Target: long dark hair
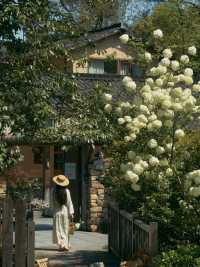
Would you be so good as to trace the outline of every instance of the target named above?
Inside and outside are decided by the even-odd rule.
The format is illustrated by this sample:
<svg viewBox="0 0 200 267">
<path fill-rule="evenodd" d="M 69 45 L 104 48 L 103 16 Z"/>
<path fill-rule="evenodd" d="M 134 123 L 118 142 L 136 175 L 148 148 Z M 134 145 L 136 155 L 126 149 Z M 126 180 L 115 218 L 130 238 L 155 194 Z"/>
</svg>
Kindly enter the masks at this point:
<svg viewBox="0 0 200 267">
<path fill-rule="evenodd" d="M 57 185 L 56 186 L 54 192 L 55 196 L 55 200 L 59 203 L 58 204 L 62 206 L 62 205 L 66 204 L 67 200 L 67 198 L 66 187 L 61 186 Z"/>
</svg>

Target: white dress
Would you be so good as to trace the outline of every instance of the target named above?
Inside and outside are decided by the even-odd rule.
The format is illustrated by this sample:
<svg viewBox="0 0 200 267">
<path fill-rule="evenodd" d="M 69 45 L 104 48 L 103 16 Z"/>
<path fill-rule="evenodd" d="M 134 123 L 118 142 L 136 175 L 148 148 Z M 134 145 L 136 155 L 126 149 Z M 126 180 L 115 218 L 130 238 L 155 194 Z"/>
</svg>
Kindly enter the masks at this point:
<svg viewBox="0 0 200 267">
<path fill-rule="evenodd" d="M 55 200 L 55 197 L 54 200 L 54 208 L 53 227 L 53 243 L 55 243 L 59 245 L 59 247 L 67 249 L 69 249 L 70 244 L 69 243 L 69 216 L 73 215 L 74 213 L 73 203 L 72 202 L 70 192 L 67 188 L 66 190 L 67 196 L 67 201 L 65 205 L 60 206 Z"/>
</svg>

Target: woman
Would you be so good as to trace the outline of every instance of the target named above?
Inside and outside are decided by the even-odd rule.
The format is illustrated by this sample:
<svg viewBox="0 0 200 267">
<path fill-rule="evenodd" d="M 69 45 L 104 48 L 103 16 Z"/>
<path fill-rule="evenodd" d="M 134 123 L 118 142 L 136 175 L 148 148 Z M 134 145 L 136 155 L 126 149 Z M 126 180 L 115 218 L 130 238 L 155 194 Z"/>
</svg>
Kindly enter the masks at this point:
<svg viewBox="0 0 200 267">
<path fill-rule="evenodd" d="M 69 178 L 63 175 L 59 175 L 54 177 L 53 176 L 53 181 L 56 185 L 53 195 L 54 197 L 54 209 L 53 230 L 53 243 L 54 243 L 58 244 L 59 248 L 59 250 L 64 250 L 68 251 L 70 247 L 69 240 L 69 222 L 73 219 L 74 211 L 73 205 L 69 189 L 67 189 L 68 184 L 69 186 Z"/>
</svg>

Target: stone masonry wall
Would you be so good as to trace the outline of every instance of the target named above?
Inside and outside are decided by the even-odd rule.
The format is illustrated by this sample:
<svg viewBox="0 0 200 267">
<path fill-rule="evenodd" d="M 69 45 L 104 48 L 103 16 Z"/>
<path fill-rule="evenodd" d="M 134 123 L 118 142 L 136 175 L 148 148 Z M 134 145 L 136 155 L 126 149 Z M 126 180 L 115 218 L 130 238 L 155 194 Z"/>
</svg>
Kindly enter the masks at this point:
<svg viewBox="0 0 200 267">
<path fill-rule="evenodd" d="M 88 230 L 92 231 L 93 232 L 100 230 L 100 228 L 101 224 L 106 222 L 107 220 L 107 206 L 106 202 L 105 189 L 103 185 L 98 181 L 98 177 L 104 174 L 101 173 L 103 172 L 92 170 L 91 168 L 90 173 L 89 189 L 88 204 L 88 220 L 87 224 L 88 226 Z"/>
</svg>

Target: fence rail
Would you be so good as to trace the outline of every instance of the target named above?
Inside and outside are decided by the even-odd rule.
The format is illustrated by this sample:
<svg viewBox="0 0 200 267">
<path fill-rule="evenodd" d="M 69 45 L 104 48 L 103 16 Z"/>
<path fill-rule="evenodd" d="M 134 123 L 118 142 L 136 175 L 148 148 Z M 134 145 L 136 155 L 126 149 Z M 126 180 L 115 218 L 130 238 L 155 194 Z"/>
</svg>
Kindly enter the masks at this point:
<svg viewBox="0 0 200 267">
<path fill-rule="evenodd" d="M 10 198 L 0 199 L 0 267 L 34 267 L 34 240 L 35 236 L 34 232 L 35 228 L 34 223 L 32 219 L 28 214 L 29 214 L 28 206 L 25 201 L 19 200 L 14 201 Z"/>
<path fill-rule="evenodd" d="M 149 224 L 145 224 L 145 223 L 139 220 L 135 219 L 133 215 L 119 209 L 117 205 L 113 203 L 109 203 L 108 208 L 108 222 L 109 226 L 108 228 L 109 244 L 109 248 L 114 254 L 122 259 L 126 260 L 131 258 L 140 249 L 144 249 L 153 256 L 157 254 L 158 250 L 158 224 L 153 222 Z"/>
</svg>

